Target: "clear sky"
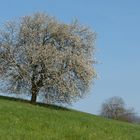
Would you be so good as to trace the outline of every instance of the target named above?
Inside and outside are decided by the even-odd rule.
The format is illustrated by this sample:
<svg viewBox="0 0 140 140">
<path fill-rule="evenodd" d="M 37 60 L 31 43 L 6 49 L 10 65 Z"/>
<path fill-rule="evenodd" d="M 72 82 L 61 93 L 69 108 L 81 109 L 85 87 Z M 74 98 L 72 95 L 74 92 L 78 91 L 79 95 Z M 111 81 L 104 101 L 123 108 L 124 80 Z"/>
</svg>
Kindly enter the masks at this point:
<svg viewBox="0 0 140 140">
<path fill-rule="evenodd" d="M 81 100 L 72 106 L 73 108 L 87 112 L 97 114 L 99 113 L 100 107 L 104 100 L 113 96 L 119 96 L 123 98 L 127 105 L 135 108 L 136 112 L 140 114 L 140 0 L 0 0 L 0 24 L 1 24 L 8 20 L 25 15 L 29 15 L 35 12 L 46 12 L 51 15 L 57 17 L 61 21 L 65 22 L 69 22 L 73 19 L 78 18 L 81 23 L 85 25 L 89 26 L 97 33 L 97 37 L 96 46 L 97 47 L 96 54 L 96 58 L 100 62 L 96 67 L 98 78 L 95 82 L 91 89 L 91 94 L 86 98 Z"/>
</svg>

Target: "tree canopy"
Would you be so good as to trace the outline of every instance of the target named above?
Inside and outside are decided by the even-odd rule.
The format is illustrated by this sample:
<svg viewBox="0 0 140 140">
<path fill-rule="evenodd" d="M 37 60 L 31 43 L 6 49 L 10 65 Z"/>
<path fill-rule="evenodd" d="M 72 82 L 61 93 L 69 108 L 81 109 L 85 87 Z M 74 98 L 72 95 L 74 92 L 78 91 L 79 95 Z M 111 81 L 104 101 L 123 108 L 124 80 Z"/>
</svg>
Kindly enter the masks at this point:
<svg viewBox="0 0 140 140">
<path fill-rule="evenodd" d="M 135 112 L 133 108 L 127 108 L 125 107 L 125 103 L 123 99 L 121 97 L 117 97 L 116 96 L 112 97 L 107 100 L 102 104 L 101 111 L 101 116 L 112 119 L 115 119 L 123 121 L 131 122 L 135 121 L 136 117 Z"/>
<path fill-rule="evenodd" d="M 43 93 L 48 103 L 70 103 L 85 96 L 92 81 L 96 76 L 94 68 L 95 61 L 94 57 L 95 47 L 95 33 L 90 30 L 90 28 L 80 25 L 80 23 L 76 21 L 69 24 L 61 23 L 55 18 L 50 16 L 45 13 L 37 13 L 30 16 L 21 17 L 19 20 L 7 22 L 4 27 L 1 28 L 0 33 L 0 79 L 4 81 L 6 85 L 6 91 L 12 93 L 29 93 L 31 96 L 31 102 L 35 104 L 38 94 Z"/>
</svg>

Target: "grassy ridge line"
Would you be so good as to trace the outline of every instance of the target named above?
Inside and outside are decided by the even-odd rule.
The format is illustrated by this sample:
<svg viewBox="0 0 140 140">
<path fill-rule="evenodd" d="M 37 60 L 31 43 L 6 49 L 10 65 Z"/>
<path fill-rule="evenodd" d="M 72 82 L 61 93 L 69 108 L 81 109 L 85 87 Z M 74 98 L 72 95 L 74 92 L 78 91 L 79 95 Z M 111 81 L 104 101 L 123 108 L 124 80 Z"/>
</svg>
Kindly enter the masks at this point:
<svg viewBox="0 0 140 140">
<path fill-rule="evenodd" d="M 21 98 L 11 97 L 0 95 L 0 99 L 4 99 L 7 100 L 20 102 L 27 103 L 31 104 L 30 100 L 23 99 Z M 41 106 L 54 109 L 68 110 L 70 110 L 68 108 L 60 106 L 54 105 L 50 104 L 52 105 L 43 103 L 39 102 L 38 102 L 34 105 Z"/>
<path fill-rule="evenodd" d="M 13 99 L 0 97 L 0 140 L 140 140 L 140 126 L 136 125 L 117 121 L 109 120 L 96 116 L 89 114 L 57 107 L 55 106 L 51 107 L 37 105 L 32 105 L 28 103 L 16 101 L 13 101 Z"/>
</svg>

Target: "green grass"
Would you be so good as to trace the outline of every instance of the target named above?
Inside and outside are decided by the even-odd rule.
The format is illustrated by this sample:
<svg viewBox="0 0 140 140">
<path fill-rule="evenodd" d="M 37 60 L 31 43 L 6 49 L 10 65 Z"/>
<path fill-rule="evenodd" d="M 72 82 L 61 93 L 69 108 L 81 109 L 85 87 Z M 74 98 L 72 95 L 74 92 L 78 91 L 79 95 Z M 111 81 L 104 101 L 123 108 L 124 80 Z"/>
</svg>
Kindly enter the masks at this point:
<svg viewBox="0 0 140 140">
<path fill-rule="evenodd" d="M 100 117 L 89 114 L 58 107 L 54 106 L 49 106 L 41 104 L 33 105 L 13 99 L 0 97 L 0 140 L 140 140 L 140 126 L 128 123 L 105 119 Z"/>
</svg>

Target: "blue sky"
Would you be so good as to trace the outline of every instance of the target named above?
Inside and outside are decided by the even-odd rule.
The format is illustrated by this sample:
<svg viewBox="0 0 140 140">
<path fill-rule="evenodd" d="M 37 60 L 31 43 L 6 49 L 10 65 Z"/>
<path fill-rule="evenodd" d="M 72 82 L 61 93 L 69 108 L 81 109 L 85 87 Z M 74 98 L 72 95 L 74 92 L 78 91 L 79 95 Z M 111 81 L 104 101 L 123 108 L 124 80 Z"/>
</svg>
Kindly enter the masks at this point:
<svg viewBox="0 0 140 140">
<path fill-rule="evenodd" d="M 52 16 L 56 16 L 59 20 L 67 23 L 71 21 L 76 18 L 83 24 L 91 27 L 91 29 L 97 33 L 97 37 L 96 46 L 97 48 L 96 53 L 96 57 L 99 63 L 96 67 L 98 77 L 91 89 L 91 94 L 87 96 L 87 98 L 81 100 L 71 106 L 76 109 L 91 113 L 98 114 L 100 109 L 100 105 L 108 98 L 115 96 L 119 96 L 123 98 L 127 105 L 135 108 L 136 112 L 140 114 L 140 64 L 140 1 L 138 0 L 40 0 L 1 0 L 0 7 L 0 24 L 4 23 L 5 21 L 25 15 L 29 15 L 35 12 L 46 12 Z"/>
</svg>

